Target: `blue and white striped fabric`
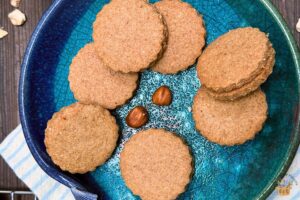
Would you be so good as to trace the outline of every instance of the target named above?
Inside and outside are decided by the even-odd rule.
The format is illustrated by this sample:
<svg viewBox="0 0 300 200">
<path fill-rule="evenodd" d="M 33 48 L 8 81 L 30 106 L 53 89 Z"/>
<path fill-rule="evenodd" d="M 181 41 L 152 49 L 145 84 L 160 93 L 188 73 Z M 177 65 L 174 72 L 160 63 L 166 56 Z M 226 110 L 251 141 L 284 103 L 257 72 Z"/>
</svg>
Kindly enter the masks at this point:
<svg viewBox="0 0 300 200">
<path fill-rule="evenodd" d="M 28 147 L 23 134 L 22 129 L 20 124 L 13 132 L 9 134 L 5 140 L 0 144 L 0 154 L 15 173 L 35 194 L 39 199 L 44 200 L 74 200 L 73 194 L 70 189 L 47 175 L 38 165 L 31 154 Z"/>
<path fill-rule="evenodd" d="M 52 178 L 47 175 L 38 165 L 31 154 L 26 143 L 22 130 L 21 125 L 19 125 L 13 132 L 9 134 L 5 140 L 0 145 L 0 154 L 17 175 L 37 196 L 41 200 L 75 200 L 70 189 L 56 181 Z M 300 191 L 299 187 L 300 181 L 300 150 L 299 148 L 297 154 L 289 170 L 287 175 L 284 179 L 282 183 L 283 187 L 290 185 L 288 191 L 284 196 L 279 194 L 278 190 L 275 190 L 270 196 L 267 200 L 291 200 L 300 199 Z"/>
</svg>

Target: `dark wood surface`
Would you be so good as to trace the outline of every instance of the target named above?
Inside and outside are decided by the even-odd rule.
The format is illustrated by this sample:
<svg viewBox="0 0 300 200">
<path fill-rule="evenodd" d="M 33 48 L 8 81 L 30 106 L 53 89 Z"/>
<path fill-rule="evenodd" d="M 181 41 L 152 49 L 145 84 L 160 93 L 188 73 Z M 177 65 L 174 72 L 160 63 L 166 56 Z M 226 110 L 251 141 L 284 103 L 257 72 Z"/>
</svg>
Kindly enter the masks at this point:
<svg viewBox="0 0 300 200">
<path fill-rule="evenodd" d="M 0 26 L 4 27 L 9 32 L 8 36 L 0 41 L 0 143 L 10 131 L 11 131 L 19 124 L 18 111 L 17 91 L 18 87 L 18 82 L 20 71 L 20 66 L 26 46 L 32 32 L 43 12 L 51 3 L 51 0 L 23 0 L 20 9 L 27 15 L 27 21 L 22 27 L 16 27 L 12 26 L 7 17 L 8 13 L 14 9 L 9 5 L 9 0 L 0 0 Z M 280 11 L 288 23 L 290 28 L 299 44 L 300 44 L 300 34 L 296 31 L 295 26 L 297 21 L 300 16 L 300 0 L 272 0 L 276 6 Z M 2 158 L 0 158 L 0 189 L 26 189 L 26 186 L 18 179 L 4 162 Z"/>
<path fill-rule="evenodd" d="M 22 27 L 16 27 L 11 24 L 7 17 L 8 13 L 14 9 L 10 5 L 9 0 L 0 0 L 0 26 L 4 27 L 4 29 L 8 31 L 9 35 L 1 40 L 0 41 L 0 142 L 19 124 L 17 92 L 18 88 L 18 82 L 20 71 L 20 67 L 25 49 L 32 32 L 41 16 L 47 7 L 51 4 L 51 0 L 23 0 L 19 9 L 27 15 L 27 21 Z M 0 158 L 0 189 L 26 189 L 26 187 L 14 174 L 4 162 L 2 158 Z M 2 200 L 1 195 L 0 198 Z"/>
</svg>

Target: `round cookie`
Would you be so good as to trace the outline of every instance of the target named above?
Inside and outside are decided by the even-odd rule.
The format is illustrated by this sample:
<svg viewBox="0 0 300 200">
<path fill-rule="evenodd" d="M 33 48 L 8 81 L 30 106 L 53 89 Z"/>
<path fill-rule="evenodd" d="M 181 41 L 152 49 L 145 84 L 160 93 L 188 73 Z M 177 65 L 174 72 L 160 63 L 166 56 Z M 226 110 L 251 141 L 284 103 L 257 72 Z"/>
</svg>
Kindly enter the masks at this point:
<svg viewBox="0 0 300 200">
<path fill-rule="evenodd" d="M 260 74 L 265 66 L 269 51 L 272 46 L 266 34 L 255 28 L 248 27 L 246 28 L 239 28 L 228 32 L 217 39 L 208 46 L 198 60 L 197 69 L 198 76 L 202 84 L 207 88 L 216 92 L 224 92 L 239 88 L 253 80 L 257 76 Z"/>
<path fill-rule="evenodd" d="M 115 148 L 118 137 L 118 127 L 114 117 L 105 109 L 97 105 L 86 105 L 79 103 L 75 103 L 67 107 L 62 108 L 59 112 L 55 113 L 52 118 L 48 121 L 46 130 L 45 131 L 45 141 L 46 149 L 53 162 L 63 170 L 72 173 L 85 173 L 93 170 L 98 166 L 104 163 L 111 155 Z"/>
<path fill-rule="evenodd" d="M 131 98 L 137 86 L 138 74 L 136 73 L 130 73 L 126 74 L 119 72 L 112 71 L 110 68 L 106 67 L 96 54 L 94 44 L 90 43 L 80 50 L 73 60 L 70 66 L 69 78 L 70 87 L 76 99 L 81 102 L 88 104 L 92 103 L 96 103 L 104 107 L 109 109 L 113 109 L 120 105 L 124 104 L 129 98 Z"/>
<path fill-rule="evenodd" d="M 222 100 L 229 100 L 231 101 L 247 95 L 248 94 L 258 89 L 262 83 L 264 83 L 272 72 L 275 62 L 275 52 L 273 48 L 272 49 L 271 54 L 267 61 L 266 65 L 261 74 L 260 74 L 252 81 L 237 89 L 235 89 L 229 92 L 220 92 L 220 93 L 212 91 L 213 90 L 205 90 L 209 93 L 208 94 L 217 99 Z"/>
<path fill-rule="evenodd" d="M 163 16 L 166 21 L 168 28 L 169 35 L 168 40 L 168 44 L 166 49 L 162 57 L 155 65 L 152 69 L 155 71 L 166 74 L 174 74 L 178 72 L 186 69 L 193 64 L 200 55 L 205 44 L 205 36 L 206 32 L 204 26 L 202 17 L 192 6 L 187 3 L 183 2 L 179 0 L 163 0 L 154 4 L 155 6 Z"/>
<path fill-rule="evenodd" d="M 151 129 L 139 132 L 132 137 L 125 145 L 120 157 L 120 167 L 122 176 L 126 184 L 135 195 L 139 195 L 144 200 L 173 200 L 180 194 L 185 191 L 185 187 L 189 182 L 193 170 L 192 157 L 186 144 L 179 137 L 172 133 L 162 129 Z"/>
<path fill-rule="evenodd" d="M 125 73 L 132 72 L 137 72 L 151 66 L 155 61 L 161 57 L 167 41 L 167 28 L 163 18 L 154 6 L 150 5 L 147 1 L 141 0 L 114 0 L 103 7 L 103 9 L 99 12 L 93 25 L 94 30 L 93 35 L 94 40 L 97 51 L 101 59 L 106 65 L 115 71 L 120 71 Z"/>
<path fill-rule="evenodd" d="M 197 130 L 206 138 L 211 141 L 218 144 L 231 146 L 233 145 L 242 144 L 248 140 L 253 139 L 257 133 L 261 130 L 266 119 L 268 106 L 266 100 L 265 94 L 259 89 L 247 96 L 233 101 L 220 101 L 215 99 L 208 94 L 204 88 L 200 88 L 194 99 L 193 110 L 193 116 Z"/>
</svg>

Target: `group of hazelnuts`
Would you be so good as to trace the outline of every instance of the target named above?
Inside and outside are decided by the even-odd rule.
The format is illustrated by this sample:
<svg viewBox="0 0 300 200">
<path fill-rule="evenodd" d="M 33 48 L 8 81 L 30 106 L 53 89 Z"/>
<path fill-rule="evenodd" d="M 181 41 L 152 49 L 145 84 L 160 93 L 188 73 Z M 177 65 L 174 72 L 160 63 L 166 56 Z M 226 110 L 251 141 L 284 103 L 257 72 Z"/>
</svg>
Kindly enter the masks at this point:
<svg viewBox="0 0 300 200">
<path fill-rule="evenodd" d="M 133 128 L 139 128 L 146 124 L 147 123 L 149 119 L 149 115 L 147 110 L 145 107 L 141 106 L 138 106 L 134 108 L 127 114 L 126 121 L 127 125 Z M 170 89 L 166 86 L 161 86 L 153 93 L 152 98 L 152 102 L 157 105 L 160 106 L 167 106 L 171 104 L 172 102 L 172 94 Z"/>
</svg>

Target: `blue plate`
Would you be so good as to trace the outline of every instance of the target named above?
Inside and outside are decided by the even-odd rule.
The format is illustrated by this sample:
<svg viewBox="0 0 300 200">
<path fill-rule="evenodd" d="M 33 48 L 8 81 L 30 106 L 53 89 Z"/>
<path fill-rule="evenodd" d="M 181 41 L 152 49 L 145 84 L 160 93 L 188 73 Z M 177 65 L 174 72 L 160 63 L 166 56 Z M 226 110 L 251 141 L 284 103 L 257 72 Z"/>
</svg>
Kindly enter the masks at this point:
<svg viewBox="0 0 300 200">
<path fill-rule="evenodd" d="M 130 102 L 113 112 L 117 119 L 122 131 L 118 146 L 112 157 L 103 165 L 92 172 L 84 175 L 73 175 L 63 172 L 53 164 L 46 152 L 43 140 L 46 124 L 54 112 L 65 106 L 75 102 L 67 80 L 69 68 L 72 59 L 81 47 L 92 40 L 92 25 L 96 15 L 108 1 L 104 0 L 56 0 L 44 15 L 37 27 L 28 46 L 22 67 L 19 92 L 19 103 L 21 120 L 25 136 L 31 151 L 39 164 L 49 175 L 72 189 L 78 195 L 79 191 L 83 191 L 79 196 L 87 195 L 86 191 L 97 194 L 102 199 L 137 199 L 125 185 L 120 175 L 119 162 L 119 154 L 125 141 L 139 130 L 130 128 L 125 124 L 124 119 L 128 111 L 136 105 L 144 105 L 150 113 L 150 121 L 143 129 L 152 127 L 163 128 L 177 133 L 186 140 L 191 148 L 195 161 L 195 172 L 185 192 L 178 199 L 263 199 L 267 197 L 286 172 L 294 156 L 299 143 L 299 52 L 289 30 L 277 10 L 266 0 L 186 0 L 191 4 L 204 16 L 207 32 L 207 44 L 231 29 L 248 26 L 258 27 L 263 31 L 269 33 L 269 37 L 276 50 L 276 65 L 273 73 L 268 80 L 262 87 L 266 93 L 269 107 L 268 119 L 261 133 L 253 140 L 239 146 L 229 147 L 223 147 L 212 143 L 203 138 L 195 129 L 191 111 L 193 97 L 200 86 L 194 66 L 187 70 L 176 75 L 164 75 L 148 70 L 140 74 L 140 85 L 138 91 Z M 173 90 L 174 100 L 170 107 L 157 107 L 151 103 L 151 95 L 160 85 L 167 85 Z"/>
</svg>

